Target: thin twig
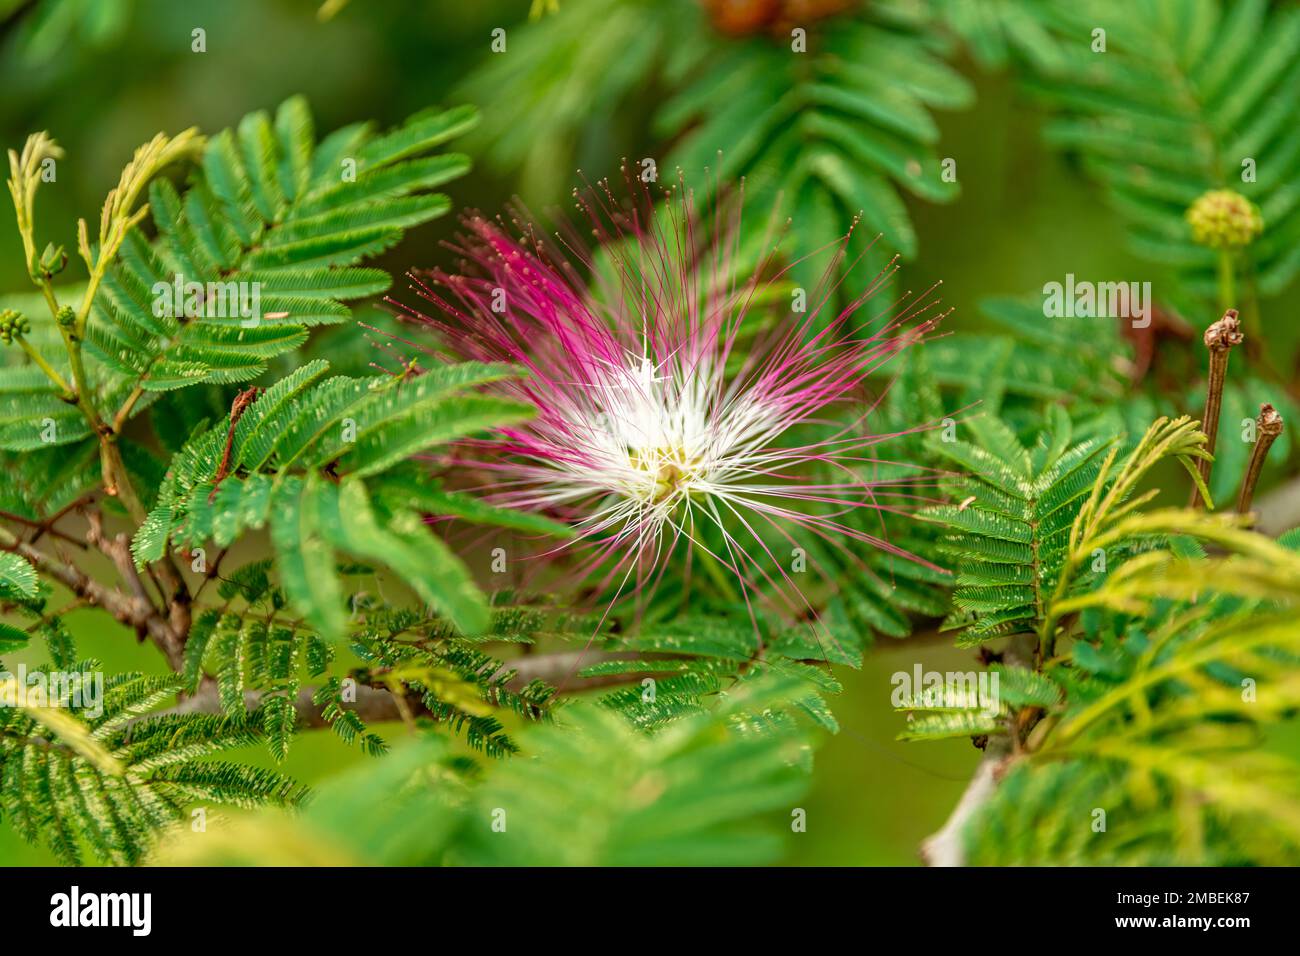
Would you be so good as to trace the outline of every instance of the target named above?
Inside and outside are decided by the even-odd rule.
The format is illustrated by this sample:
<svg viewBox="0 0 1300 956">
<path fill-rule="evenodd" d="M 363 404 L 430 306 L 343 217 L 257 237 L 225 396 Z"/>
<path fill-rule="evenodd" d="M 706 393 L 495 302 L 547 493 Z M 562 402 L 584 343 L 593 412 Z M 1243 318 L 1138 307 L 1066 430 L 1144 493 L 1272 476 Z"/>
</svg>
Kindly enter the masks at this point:
<svg viewBox="0 0 1300 956">
<path fill-rule="evenodd" d="M 1256 440 L 1241 489 L 1237 507 L 1238 513 L 1244 514 L 1249 511 L 1257 483 L 1270 447 L 1283 430 L 1284 423 L 1282 417 L 1270 403 L 1262 403 L 1260 413 L 1256 421 Z"/>
<path fill-rule="evenodd" d="M 37 534 L 30 540 L 34 541 L 38 540 L 39 536 L 47 531 L 53 536 L 74 545 L 83 550 L 87 547 L 85 543 L 68 534 L 48 526 L 47 522 L 31 519 L 6 511 L 0 510 L 0 519 L 8 520 L 37 530 Z"/>
<path fill-rule="evenodd" d="M 83 607 L 88 606 L 89 602 L 85 598 L 76 597 L 55 611 L 42 613 L 39 619 L 25 629 L 29 633 L 34 633 L 54 619 L 63 617 Z"/>
<path fill-rule="evenodd" d="M 68 514 L 92 502 L 98 492 L 92 491 L 81 496 L 64 506 L 51 516 L 43 520 L 39 529 L 29 540 L 29 544 L 37 544 L 44 533 L 48 532 L 56 536 L 67 537 L 55 531 L 54 525 Z M 82 542 L 73 540 L 76 544 L 84 550 L 87 546 Z"/>
<path fill-rule="evenodd" d="M 1212 456 L 1215 448 L 1230 349 L 1244 341 L 1237 311 L 1229 308 L 1221 319 L 1211 325 L 1204 334 L 1204 342 L 1210 354 L 1210 360 L 1205 409 L 1202 421 L 1202 430 L 1206 436 L 1206 449 Z M 1197 467 L 1204 482 L 1208 485 L 1213 462 L 1211 458 L 1198 459 Z M 1193 486 L 1190 507 L 1197 508 L 1202 504 L 1199 487 Z"/>
<path fill-rule="evenodd" d="M 233 399 L 230 412 L 228 431 L 223 455 L 216 474 L 213 487 L 210 492 L 208 498 L 209 504 L 214 500 L 220 485 L 228 473 L 237 423 L 244 412 L 261 394 L 262 389 L 254 386 L 240 393 Z"/>
<path fill-rule="evenodd" d="M 149 634 L 167 659 L 173 670 L 181 671 L 185 641 L 188 636 L 188 617 L 183 623 L 174 617 L 175 607 L 169 604 L 165 627 L 158 629 L 150 627 L 153 617 L 162 620 L 164 611 L 155 605 L 138 572 L 130 548 L 130 538 L 121 532 L 109 538 L 104 532 L 101 514 L 96 510 L 86 513 L 90 529 L 86 539 L 112 560 L 123 580 L 127 584 L 140 606 L 150 610 L 144 620 L 135 622 L 136 629 L 142 635 Z"/>
<path fill-rule="evenodd" d="M 424 714 L 426 710 L 418 696 L 409 696 L 400 702 L 390 688 L 359 683 L 355 688 L 356 697 L 349 708 L 366 722 L 386 722 L 403 720 Z M 581 652 L 559 652 L 508 661 L 492 678 L 516 671 L 507 686 L 516 691 L 535 679 L 554 684 L 571 674 L 574 662 Z M 557 688 L 558 693 L 576 693 L 596 688 L 637 682 L 655 671 L 630 671 L 567 681 Z M 187 697 L 168 713 L 221 713 L 221 706 L 215 681 L 205 678 L 196 693 Z M 295 695 L 294 704 L 304 727 L 327 727 L 322 706 L 314 702 L 315 687 L 304 687 Z M 606 660 L 634 659 L 638 656 L 631 651 L 588 654 L 585 663 L 590 664 Z M 245 706 L 251 710 L 260 705 L 265 692 L 249 690 L 245 692 Z M 409 710 L 405 718 L 402 712 L 403 705 Z"/>
<path fill-rule="evenodd" d="M 208 584 L 219 576 L 219 571 L 222 560 L 228 552 L 229 548 L 223 548 L 219 552 L 213 562 L 207 570 L 203 579 L 195 590 L 193 596 L 193 600 L 197 601 Z"/>
<path fill-rule="evenodd" d="M 109 588 L 90 578 L 68 560 L 61 560 L 35 548 L 10 533 L 7 529 L 0 527 L 0 549 L 19 554 L 91 605 L 101 607 L 119 622 L 133 628 L 142 628 L 160 649 L 164 651 L 173 667 L 178 671 L 182 662 L 183 641 L 152 603 L 114 588 Z"/>
</svg>

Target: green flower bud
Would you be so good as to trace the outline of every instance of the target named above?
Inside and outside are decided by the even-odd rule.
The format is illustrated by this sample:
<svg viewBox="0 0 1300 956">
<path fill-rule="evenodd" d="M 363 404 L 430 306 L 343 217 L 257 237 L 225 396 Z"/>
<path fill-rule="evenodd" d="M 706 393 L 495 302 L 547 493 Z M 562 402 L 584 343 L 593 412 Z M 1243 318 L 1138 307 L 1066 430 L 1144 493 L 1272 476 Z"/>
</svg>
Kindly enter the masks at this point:
<svg viewBox="0 0 1300 956">
<path fill-rule="evenodd" d="M 1207 192 L 1201 196 L 1188 208 L 1185 217 L 1191 228 L 1193 240 L 1199 244 L 1215 249 L 1224 249 L 1244 247 L 1253 241 L 1263 230 L 1263 220 L 1258 207 L 1247 198 L 1231 190 L 1221 189 Z"/>
<path fill-rule="evenodd" d="M 12 343 L 14 339 L 30 332 L 30 323 L 22 314 L 14 310 L 7 309 L 0 313 L 0 341 L 7 345 Z"/>
<path fill-rule="evenodd" d="M 67 264 L 68 258 L 62 245 L 56 246 L 51 243 L 46 246 L 39 260 L 39 267 L 40 277 L 50 278 L 62 272 Z"/>
<path fill-rule="evenodd" d="M 58 325 L 66 329 L 74 326 L 76 321 L 76 311 L 69 306 L 61 306 L 56 315 L 56 321 Z"/>
</svg>

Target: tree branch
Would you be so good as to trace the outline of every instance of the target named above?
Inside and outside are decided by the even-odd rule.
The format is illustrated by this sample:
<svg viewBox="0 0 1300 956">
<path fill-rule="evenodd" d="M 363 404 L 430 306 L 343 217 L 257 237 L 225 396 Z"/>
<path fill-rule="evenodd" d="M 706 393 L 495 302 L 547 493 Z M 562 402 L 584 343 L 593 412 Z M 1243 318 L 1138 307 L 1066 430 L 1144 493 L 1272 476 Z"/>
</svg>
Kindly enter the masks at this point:
<svg viewBox="0 0 1300 956">
<path fill-rule="evenodd" d="M 593 677 L 577 677 L 577 671 L 600 662 L 615 660 L 654 660 L 656 655 L 630 651 L 606 652 L 576 651 L 519 657 L 505 663 L 495 677 L 514 669 L 516 676 L 506 685 L 512 690 L 517 690 L 536 679 L 555 686 L 560 693 L 580 692 L 589 689 L 637 681 L 654 672 L 646 671 L 623 674 L 612 674 Z"/>
<path fill-rule="evenodd" d="M 941 828 L 922 843 L 920 853 L 926 865 L 934 867 L 956 867 L 965 865 L 965 856 L 962 838 L 965 826 L 980 808 L 993 796 L 1002 773 L 1010 758 L 1011 743 L 1009 739 L 991 737 L 985 755 L 954 809 Z"/>
<path fill-rule="evenodd" d="M 1020 749 L 1021 734 L 1032 728 L 1032 723 L 1023 727 L 1009 720 L 1008 734 L 989 736 L 984 756 L 955 807 L 941 828 L 923 841 L 919 854 L 928 866 L 949 867 L 966 865 L 962 835 L 968 822 L 993 796 L 1008 764 Z M 1022 666 L 1031 666 L 1037 647 L 1036 634 L 1017 634 L 1012 636 L 1003 654 L 1004 660 Z"/>
<path fill-rule="evenodd" d="M 1212 324 L 1204 334 L 1204 342 L 1210 356 L 1205 408 L 1202 420 L 1202 430 L 1206 437 L 1206 449 L 1212 456 L 1215 449 L 1226 375 L 1231 347 L 1244 341 L 1236 309 L 1228 309 L 1221 319 Z M 1197 459 L 1196 466 L 1203 481 L 1208 485 L 1213 462 L 1210 458 Z M 1190 507 L 1198 508 L 1202 505 L 1199 487 L 1194 485 L 1191 495 Z"/>
<path fill-rule="evenodd" d="M 0 527 L 0 548 L 21 555 L 42 571 L 59 582 L 88 603 L 102 608 L 118 621 L 149 637 L 164 653 L 173 668 L 178 670 L 183 661 L 183 642 L 148 598 L 107 587 L 93 580 L 72 564 L 61 561 L 35 548 L 15 536 L 7 529 Z"/>
<path fill-rule="evenodd" d="M 397 721 L 401 717 L 395 698 L 388 690 L 359 684 L 356 689 L 356 700 L 347 707 L 368 723 Z M 187 697 L 166 713 L 185 714 L 222 714 L 216 681 L 205 677 L 196 693 Z M 294 705 L 305 727 L 320 728 L 329 726 L 323 716 L 321 707 L 315 704 L 312 698 L 316 687 L 303 687 L 296 695 Z M 260 705 L 263 695 L 261 691 L 247 691 L 244 696 L 246 709 L 253 710 Z"/>
<path fill-rule="evenodd" d="M 74 537 L 52 526 L 50 521 L 45 522 L 27 518 L 7 511 L 0 510 L 0 519 L 23 525 L 36 531 L 30 542 L 35 543 L 43 533 L 49 532 L 52 536 L 81 549 L 85 550 L 86 544 Z"/>
<path fill-rule="evenodd" d="M 1260 413 L 1256 421 L 1257 427 L 1256 441 L 1241 488 L 1237 508 L 1238 513 L 1244 514 L 1250 511 L 1253 495 L 1264 465 L 1270 447 L 1283 430 L 1283 418 L 1269 402 L 1261 403 Z"/>
<path fill-rule="evenodd" d="M 636 652 L 562 652 L 523 657 L 507 662 L 496 675 L 516 671 L 506 687 L 516 691 L 534 680 L 541 680 L 556 687 L 562 693 L 575 693 L 595 688 L 637 681 L 654 672 L 640 672 L 581 678 L 573 676 L 578 668 L 603 661 L 640 659 Z M 357 684 L 356 699 L 347 706 L 366 722 L 398 721 L 403 718 L 396 697 L 386 688 Z M 222 713 L 216 681 L 205 677 L 196 693 L 183 699 L 170 713 L 193 713 L 216 714 Z M 306 728 L 317 728 L 329 726 L 312 698 L 316 687 L 303 687 L 295 697 L 295 707 Z M 257 709 L 264 695 L 259 691 L 247 691 L 244 696 L 246 709 Z M 406 703 L 416 715 L 425 712 L 416 695 L 407 696 Z"/>
</svg>

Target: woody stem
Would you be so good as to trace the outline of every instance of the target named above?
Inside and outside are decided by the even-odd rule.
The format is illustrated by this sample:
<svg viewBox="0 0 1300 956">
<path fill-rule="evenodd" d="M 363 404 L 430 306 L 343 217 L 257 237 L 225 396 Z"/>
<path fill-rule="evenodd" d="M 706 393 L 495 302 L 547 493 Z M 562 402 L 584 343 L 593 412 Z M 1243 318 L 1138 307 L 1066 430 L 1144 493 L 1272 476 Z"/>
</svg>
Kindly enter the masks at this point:
<svg viewBox="0 0 1300 956">
<path fill-rule="evenodd" d="M 1206 449 L 1212 456 L 1216 446 L 1217 434 L 1230 351 L 1233 346 L 1241 343 L 1243 339 L 1237 310 L 1227 309 L 1221 319 L 1211 325 L 1204 334 L 1204 342 L 1209 351 L 1210 359 L 1205 408 L 1202 421 L 1202 430 L 1206 436 Z M 1203 481 L 1208 485 L 1213 462 L 1210 458 L 1198 459 L 1197 468 Z M 1190 507 L 1197 508 L 1202 504 L 1199 488 L 1193 486 Z"/>
<path fill-rule="evenodd" d="M 1257 437 L 1243 482 L 1237 506 L 1237 512 L 1243 514 L 1249 511 L 1257 483 L 1270 447 L 1282 431 L 1284 423 L 1282 417 L 1270 403 L 1263 403 L 1256 422 L 1257 430 Z"/>
</svg>

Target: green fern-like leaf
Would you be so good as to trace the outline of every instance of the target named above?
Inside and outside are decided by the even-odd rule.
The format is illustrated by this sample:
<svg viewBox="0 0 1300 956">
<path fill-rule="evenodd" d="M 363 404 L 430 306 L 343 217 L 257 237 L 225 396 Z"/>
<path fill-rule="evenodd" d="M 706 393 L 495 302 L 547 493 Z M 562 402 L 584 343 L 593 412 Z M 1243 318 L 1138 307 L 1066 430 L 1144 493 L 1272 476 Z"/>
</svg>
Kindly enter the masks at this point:
<svg viewBox="0 0 1300 956">
<path fill-rule="evenodd" d="M 455 861 L 487 865 L 503 862 L 570 865 L 743 864 L 770 860 L 780 847 L 771 828 L 762 825 L 762 817 L 786 822 L 790 803 L 805 788 L 805 779 L 795 764 L 801 738 L 789 728 L 767 733 L 750 727 L 748 714 L 762 713 L 792 688 L 770 696 L 774 688 L 746 684 L 714 710 L 680 718 L 652 737 L 639 733 L 620 717 L 600 708 L 572 707 L 565 711 L 564 725 L 540 728 L 530 736 L 530 749 L 539 759 L 502 764 L 476 799 L 452 856 Z M 585 779 L 579 767 L 590 766 L 595 754 L 607 772 Z M 491 822 L 498 807 L 505 812 L 505 832 L 493 832 Z M 571 824 L 574 814 L 590 823 L 575 834 Z"/>
<path fill-rule="evenodd" d="M 1067 59 L 1061 48 L 1060 38 L 1054 34 L 1050 12 L 1041 0 L 935 0 L 931 5 L 937 18 L 959 36 L 982 66 L 1001 68 L 1014 59 L 1025 60 L 1039 70 L 1050 75 L 1066 67 Z"/>
<path fill-rule="evenodd" d="M 56 707 L 29 709 L 0 708 L 0 814 L 26 840 L 44 843 L 63 863 L 82 864 L 86 850 L 113 864 L 138 864 L 161 833 L 184 819 L 190 806 L 221 804 L 247 808 L 298 803 L 305 791 L 281 774 L 211 760 L 213 754 L 258 740 L 257 723 L 242 715 L 236 718 L 199 715 L 149 715 L 149 711 L 176 693 L 180 685 L 175 679 L 123 673 L 103 682 L 103 695 L 93 692 L 98 664 L 85 661 L 73 670 L 84 677 L 82 694 L 69 697 Z"/>
<path fill-rule="evenodd" d="M 336 640 L 346 631 L 343 591 L 335 570 L 338 552 L 387 564 L 414 588 L 419 596 L 464 633 L 476 633 L 488 625 L 487 605 L 460 560 L 424 527 L 418 507 L 446 500 L 453 515 L 497 523 L 510 521 L 499 511 L 427 490 L 417 473 L 407 470 L 383 476 L 410 455 L 483 430 L 521 420 L 531 411 L 519 404 L 469 391 L 511 373 L 507 367 L 472 363 L 439 367 L 414 378 L 324 378 L 325 362 L 307 364 L 256 398 L 232 429 L 218 426 L 194 437 L 174 458 L 156 505 L 131 544 L 138 563 L 158 560 L 168 547 L 229 546 L 244 533 L 269 526 L 285 591 L 319 633 Z M 531 522 L 532 530 L 561 530 L 551 523 Z M 385 489 L 383 495 L 373 495 L 364 477 Z"/>
<path fill-rule="evenodd" d="M 312 117 L 301 97 L 283 103 L 274 118 L 259 112 L 210 140 L 196 175 L 183 198 L 165 180 L 153 183 L 150 199 L 161 236 L 151 247 L 134 232 L 101 297 L 102 321 L 91 321 L 88 344 L 100 359 L 150 392 L 202 381 L 237 382 L 260 375 L 267 359 L 298 346 L 305 338 L 304 326 L 344 321 L 350 314 L 343 301 L 380 293 L 389 285 L 385 273 L 355 267 L 356 262 L 392 246 L 406 229 L 447 212 L 447 197 L 428 191 L 468 170 L 464 156 L 418 157 L 472 126 L 476 116 L 470 108 L 417 117 L 383 137 L 364 127 L 349 127 L 316 145 Z M 211 315 L 211 299 L 197 318 L 157 313 L 155 285 L 172 283 L 178 274 L 187 282 L 257 284 L 262 314 L 254 327 L 240 315 Z"/>
<path fill-rule="evenodd" d="M 274 116 L 257 112 L 208 140 L 182 191 L 160 178 L 148 186 L 148 207 L 121 218 L 122 241 L 96 251 L 87 245 L 82 255 L 105 259 L 102 281 L 92 281 L 94 299 L 83 326 L 85 378 L 107 420 L 119 426 L 169 392 L 201 383 L 227 384 L 247 381 L 265 372 L 269 360 L 300 347 L 312 326 L 344 322 L 352 316 L 347 302 L 380 293 L 390 285 L 387 273 L 357 264 L 393 246 L 409 228 L 444 214 L 451 206 L 445 195 L 431 191 L 468 171 L 464 155 L 429 153 L 474 126 L 478 114 L 470 107 L 418 114 L 385 135 L 362 123 L 339 130 L 318 143 L 307 103 L 297 96 L 282 104 Z M 49 381 L 39 382 L 35 365 L 0 370 L 0 448 L 22 452 L 78 442 L 90 435 L 90 425 Z M 72 378 L 67 355 L 51 320 L 35 324 L 30 344 L 66 381 Z M 136 224 L 145 211 L 151 212 L 158 236 L 149 240 Z M 57 291 L 62 300 L 92 293 L 76 286 Z M 200 140 L 187 133 L 175 141 L 177 154 Z M 49 313 L 39 296 L 25 314 Z"/>
<path fill-rule="evenodd" d="M 1265 232 L 1247 251 L 1263 294 L 1276 294 L 1300 272 L 1300 209 L 1292 186 L 1300 169 L 1300 150 L 1290 108 L 1300 94 L 1300 71 L 1294 67 L 1300 46 L 1300 11 L 1286 8 L 1271 10 L 1266 0 L 1221 3 L 1216 0 L 1163 0 L 1159 2 L 1118 5 L 1096 2 L 1049 5 L 1071 66 L 1034 86 L 1064 113 L 1046 127 L 1050 143 L 1078 152 L 1127 223 L 1132 250 L 1147 258 L 1179 267 L 1192 302 L 1214 297 L 1217 287 L 1215 251 L 1195 244 L 1183 214 L 1200 195 L 1213 188 L 1230 188 L 1252 200 L 1261 210 Z M 1105 63 L 1091 48 L 1096 27 L 1105 28 Z M 1244 161 L 1252 159 L 1258 175 L 1245 176 Z"/>
<path fill-rule="evenodd" d="M 935 55 L 932 44 L 925 39 L 923 17 L 910 23 L 905 9 L 868 10 L 809 28 L 807 52 L 793 50 L 790 41 L 755 38 L 699 48 L 700 61 L 684 73 L 687 82 L 656 116 L 657 130 L 666 135 L 688 129 L 667 160 L 695 178 L 708 166 L 727 181 L 746 175 L 755 185 L 747 201 L 762 211 L 784 196 L 782 212 L 799 224 L 790 253 L 798 261 L 794 281 L 805 288 L 815 288 L 823 263 L 801 258 L 819 249 L 828 238 L 845 234 L 860 214 L 865 234 L 883 233 L 885 246 L 909 257 L 917 251 L 916 235 L 898 189 L 938 203 L 953 200 L 959 191 L 954 178 L 943 176 L 934 148 L 939 132 L 929 110 L 961 108 L 971 101 L 970 86 Z M 869 260 L 878 267 L 888 258 L 883 249 L 874 249 Z M 765 225 L 762 215 L 753 218 L 757 229 Z"/>
<path fill-rule="evenodd" d="M 965 627 L 959 643 L 976 643 L 1009 633 L 1034 629 L 1054 588 L 1069 548 L 1069 537 L 1079 503 L 1092 491 L 1106 445 L 1094 439 L 1063 449 L 1063 442 L 1050 435 L 1039 447 L 1044 450 L 1036 459 L 999 420 L 984 418 L 970 424 L 979 443 L 960 441 L 934 443 L 935 452 L 955 464 L 964 476 L 952 490 L 959 503 L 932 508 L 926 513 L 954 530 L 940 548 L 957 570 L 953 605 L 970 616 L 952 619 Z"/>
</svg>

